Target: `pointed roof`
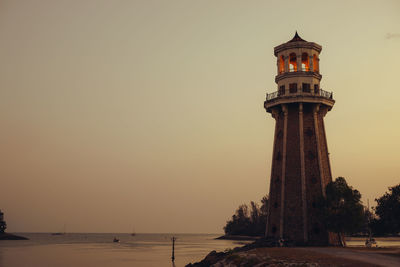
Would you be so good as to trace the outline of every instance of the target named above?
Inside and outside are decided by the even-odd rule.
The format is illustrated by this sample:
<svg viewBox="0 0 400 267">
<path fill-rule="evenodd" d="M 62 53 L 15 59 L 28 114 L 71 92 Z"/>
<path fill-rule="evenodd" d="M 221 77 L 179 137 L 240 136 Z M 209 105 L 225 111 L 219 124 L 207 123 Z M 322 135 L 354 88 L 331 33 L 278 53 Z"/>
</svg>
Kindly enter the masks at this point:
<svg viewBox="0 0 400 267">
<path fill-rule="evenodd" d="M 289 41 L 288 42 L 288 43 L 293 42 L 299 42 L 297 41 L 307 42 L 301 38 L 298 34 L 296 30 L 295 36 Z"/>
<path fill-rule="evenodd" d="M 321 52 L 322 48 L 319 44 L 313 42 L 309 42 L 301 38 L 297 32 L 296 30 L 294 37 L 290 40 L 286 42 L 275 47 L 274 48 L 274 55 L 276 56 L 281 52 L 285 50 L 295 48 L 295 49 L 300 48 L 307 48 L 316 50 L 319 54 Z"/>
</svg>

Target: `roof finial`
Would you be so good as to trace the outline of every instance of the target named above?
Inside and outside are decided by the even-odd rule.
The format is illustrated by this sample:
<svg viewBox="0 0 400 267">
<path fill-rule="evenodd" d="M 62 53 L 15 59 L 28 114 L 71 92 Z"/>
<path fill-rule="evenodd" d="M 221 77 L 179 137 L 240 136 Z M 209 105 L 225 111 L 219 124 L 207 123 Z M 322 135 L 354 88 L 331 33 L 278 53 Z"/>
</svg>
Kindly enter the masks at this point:
<svg viewBox="0 0 400 267">
<path fill-rule="evenodd" d="M 302 39 L 298 34 L 297 30 L 296 29 L 295 35 L 289 42 L 305 41 L 304 42 L 306 41 Z"/>
</svg>

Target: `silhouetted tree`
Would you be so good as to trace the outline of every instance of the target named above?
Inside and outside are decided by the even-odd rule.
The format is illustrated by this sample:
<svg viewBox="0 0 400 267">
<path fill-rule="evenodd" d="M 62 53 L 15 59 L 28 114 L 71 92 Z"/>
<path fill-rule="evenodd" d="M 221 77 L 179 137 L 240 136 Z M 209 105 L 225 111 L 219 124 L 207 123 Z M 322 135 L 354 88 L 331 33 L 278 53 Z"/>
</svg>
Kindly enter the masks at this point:
<svg viewBox="0 0 400 267">
<path fill-rule="evenodd" d="M 350 234 L 360 232 L 363 226 L 365 219 L 364 212 L 364 208 L 361 202 L 361 194 L 348 185 L 346 181 L 343 177 L 339 177 L 334 181 L 330 182 L 326 187 L 326 197 L 322 197 L 318 203 L 320 210 L 320 214 L 325 223 L 328 230 L 337 234 L 342 245 L 345 247 L 344 234 Z"/>
<path fill-rule="evenodd" d="M 374 233 L 379 234 L 389 234 L 396 235 L 400 233 L 400 184 L 392 187 L 389 187 L 389 191 L 379 198 L 374 200 L 377 202 L 377 206 L 375 208 L 375 212 L 378 217 L 373 221 L 372 226 Z"/>
<path fill-rule="evenodd" d="M 255 202 L 251 201 L 250 208 L 245 204 L 240 205 L 230 220 L 225 224 L 224 230 L 226 235 L 238 235 L 259 236 L 263 236 L 265 232 L 265 228 L 267 212 L 268 198 L 264 197 L 261 201 L 262 204 L 261 207 Z"/>
<path fill-rule="evenodd" d="M 261 205 L 262 203 L 261 208 L 260 210 L 263 216 L 264 215 L 266 216 L 268 212 L 268 198 L 269 197 L 265 196 L 261 199 Z"/>
<path fill-rule="evenodd" d="M 4 233 L 7 227 L 5 220 L 4 222 L 4 217 L 3 217 L 4 215 L 2 211 L 0 209 L 0 233 Z"/>
<path fill-rule="evenodd" d="M 265 234 L 266 226 L 268 211 L 268 198 L 269 197 L 265 196 L 261 199 L 261 205 L 259 215 L 259 219 L 257 227 L 257 235 L 260 236 L 264 236 Z"/>
<path fill-rule="evenodd" d="M 386 232 L 385 226 L 383 223 L 383 222 L 379 217 L 375 216 L 371 221 L 370 225 L 371 229 L 372 232 L 374 236 L 382 236 L 387 235 L 387 230 Z"/>
<path fill-rule="evenodd" d="M 371 225 L 375 218 L 376 217 L 374 213 L 370 211 L 367 207 L 364 207 L 364 211 L 363 222 L 360 232 L 361 233 L 365 235 L 372 235 Z"/>
<path fill-rule="evenodd" d="M 226 226 L 224 228 L 226 234 L 233 235 L 249 235 L 249 230 L 250 220 L 248 212 L 248 206 L 244 204 L 239 206 L 234 215 L 233 215 L 231 220 L 227 222 Z"/>
</svg>

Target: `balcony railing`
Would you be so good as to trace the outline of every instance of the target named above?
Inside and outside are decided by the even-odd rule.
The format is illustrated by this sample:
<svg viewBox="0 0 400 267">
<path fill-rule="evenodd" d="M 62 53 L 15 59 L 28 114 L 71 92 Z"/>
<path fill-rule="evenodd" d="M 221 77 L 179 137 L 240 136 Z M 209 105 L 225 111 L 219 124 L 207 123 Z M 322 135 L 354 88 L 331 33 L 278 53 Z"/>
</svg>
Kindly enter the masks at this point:
<svg viewBox="0 0 400 267">
<path fill-rule="evenodd" d="M 321 89 L 319 91 L 320 96 L 325 97 L 323 98 L 333 99 L 333 92 L 329 92 Z"/>
<path fill-rule="evenodd" d="M 267 93 L 266 98 L 267 102 L 269 100 L 271 100 L 278 97 L 278 93 L 280 92 L 277 91 L 272 93 Z"/>
<path fill-rule="evenodd" d="M 320 96 L 327 99 L 333 99 L 333 92 L 329 92 L 322 89 L 317 89 L 319 90 L 312 92 L 314 93 L 310 93 L 309 89 L 307 89 L 307 92 L 303 92 L 305 91 L 301 88 L 300 87 L 299 93 L 291 93 L 287 94 L 287 96 L 296 95 L 303 94 L 301 93 L 306 93 L 306 95 L 316 96 Z M 286 94 L 282 92 L 276 91 L 275 92 L 266 94 L 266 100 L 268 101 L 272 100 L 281 96 L 285 96 Z"/>
</svg>

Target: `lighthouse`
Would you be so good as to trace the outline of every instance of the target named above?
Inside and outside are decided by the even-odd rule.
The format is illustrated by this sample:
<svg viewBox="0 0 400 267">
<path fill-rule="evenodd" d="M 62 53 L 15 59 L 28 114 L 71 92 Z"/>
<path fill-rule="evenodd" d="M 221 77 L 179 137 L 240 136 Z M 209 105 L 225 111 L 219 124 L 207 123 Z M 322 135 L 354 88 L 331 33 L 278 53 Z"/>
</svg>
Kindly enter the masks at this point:
<svg viewBox="0 0 400 267">
<path fill-rule="evenodd" d="M 274 48 L 274 54 L 277 59 L 277 74 L 275 78 L 278 90 L 267 94 L 264 104 L 265 109 L 275 120 L 275 128 L 270 181 L 269 208 L 266 230 L 266 237 L 277 239 L 289 240 L 297 244 L 325 245 L 334 242 L 330 239 L 330 235 L 318 215 L 317 206 L 317 200 L 325 194 L 325 187 L 332 179 L 324 120 L 325 115 L 331 110 L 334 104 L 333 93 L 323 90 L 320 85 L 321 77 L 319 56 L 323 47 L 316 43 L 305 41 L 296 32 L 295 36 L 289 41 Z"/>
</svg>

